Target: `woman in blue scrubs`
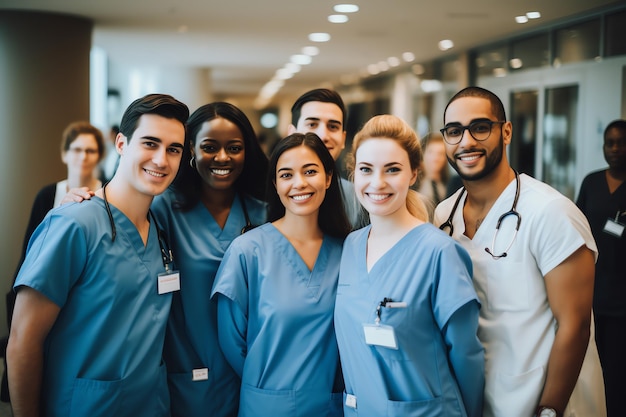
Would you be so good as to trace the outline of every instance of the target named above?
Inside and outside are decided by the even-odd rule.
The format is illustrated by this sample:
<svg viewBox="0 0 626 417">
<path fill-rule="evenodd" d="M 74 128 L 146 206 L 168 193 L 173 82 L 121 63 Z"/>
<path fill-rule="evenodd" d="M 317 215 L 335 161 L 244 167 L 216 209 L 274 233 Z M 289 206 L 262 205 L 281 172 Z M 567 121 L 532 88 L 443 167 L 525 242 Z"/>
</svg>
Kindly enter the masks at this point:
<svg viewBox="0 0 626 417">
<path fill-rule="evenodd" d="M 355 190 L 358 199 L 369 214 L 372 224 L 350 234 L 346 240 L 342 256 L 335 311 L 335 324 L 345 382 L 344 412 L 346 416 L 473 416 L 481 416 L 484 379 L 483 349 L 477 337 L 479 303 L 471 282 L 472 264 L 466 251 L 445 234 L 426 221 L 427 211 L 415 192 L 409 189 L 416 181 L 422 157 L 419 141 L 414 131 L 399 118 L 387 114 L 370 119 L 354 139 L 352 157 Z"/>
<path fill-rule="evenodd" d="M 333 158 L 317 135 L 295 133 L 279 141 L 271 157 L 267 186 L 268 190 L 269 222 L 235 239 L 227 251 L 218 273 L 213 291 L 218 301 L 219 339 L 226 358 L 242 380 L 239 417 L 264 415 L 278 417 L 313 416 L 341 416 L 342 384 L 337 346 L 333 324 L 333 315 L 342 243 L 350 228 L 341 197 L 337 172 Z"/>
<path fill-rule="evenodd" d="M 186 149 L 178 176 L 173 187 L 154 201 L 152 209 L 160 225 L 167 233 L 175 257 L 174 261 L 180 273 L 181 289 L 174 295 L 166 333 L 164 355 L 168 373 L 172 416 L 224 417 L 237 415 L 240 379 L 226 361 L 218 345 L 217 332 L 216 303 L 210 300 L 211 290 L 218 267 L 226 250 L 234 238 L 240 235 L 243 230 L 266 222 L 266 208 L 263 202 L 267 161 L 248 118 L 236 107 L 228 103 L 218 102 L 201 106 L 191 115 L 187 123 L 187 134 L 192 149 Z"/>
</svg>

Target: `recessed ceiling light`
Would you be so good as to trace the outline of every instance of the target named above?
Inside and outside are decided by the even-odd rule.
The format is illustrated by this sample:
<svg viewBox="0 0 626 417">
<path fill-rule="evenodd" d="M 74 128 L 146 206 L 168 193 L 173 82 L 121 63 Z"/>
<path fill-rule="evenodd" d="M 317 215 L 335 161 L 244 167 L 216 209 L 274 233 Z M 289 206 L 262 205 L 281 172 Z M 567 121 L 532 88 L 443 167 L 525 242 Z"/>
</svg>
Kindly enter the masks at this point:
<svg viewBox="0 0 626 417">
<path fill-rule="evenodd" d="M 290 62 L 300 65 L 307 65 L 311 63 L 312 62 L 312 58 L 310 56 L 302 54 L 295 54 L 297 55 L 292 55 L 290 58 Z"/>
<path fill-rule="evenodd" d="M 517 58 L 514 58 L 509 61 L 509 65 L 514 69 L 518 69 L 522 67 L 523 65 L 523 63 L 521 59 Z"/>
<path fill-rule="evenodd" d="M 302 48 L 301 52 L 306 55 L 313 56 L 315 56 L 319 54 L 319 48 L 315 46 L 306 46 Z"/>
<path fill-rule="evenodd" d="M 404 52 L 402 55 L 402 59 L 406 62 L 411 62 L 415 60 L 415 55 L 411 52 Z"/>
<path fill-rule="evenodd" d="M 285 64 L 284 68 L 288 71 L 295 74 L 296 73 L 300 72 L 301 68 L 302 67 L 298 64 L 292 62 L 288 62 L 290 63 Z"/>
<path fill-rule="evenodd" d="M 376 75 L 380 73 L 380 70 L 376 64 L 370 64 L 369 66 L 368 64 L 367 70 L 370 75 Z"/>
<path fill-rule="evenodd" d="M 438 46 L 438 48 L 442 51 L 446 51 L 452 48 L 454 45 L 453 41 L 448 39 L 443 40 L 439 41 Z"/>
<path fill-rule="evenodd" d="M 353 13 L 359 11 L 359 9 L 358 5 L 352 4 L 338 4 L 333 7 L 334 11 L 338 13 Z"/>
<path fill-rule="evenodd" d="M 387 60 L 388 63 L 390 67 L 396 67 L 400 65 L 400 59 L 396 57 L 389 57 Z"/>
<path fill-rule="evenodd" d="M 389 65 L 386 61 L 379 61 L 377 64 L 378 67 L 381 72 L 385 72 L 385 71 L 389 70 L 390 66 Z"/>
<path fill-rule="evenodd" d="M 534 11 L 530 12 L 528 12 L 526 13 L 526 17 L 529 19 L 537 19 L 541 17 L 541 16 L 540 12 Z"/>
<path fill-rule="evenodd" d="M 312 33 L 308 35 L 308 39 L 313 42 L 326 42 L 330 40 L 331 38 L 330 34 L 326 33 Z"/>
<path fill-rule="evenodd" d="M 524 15 L 520 15 L 522 16 L 516 16 L 515 19 L 516 22 L 521 24 L 526 23 L 528 22 L 528 18 Z"/>
<path fill-rule="evenodd" d="M 348 21 L 348 16 L 341 14 L 337 14 L 335 15 L 329 15 L 328 17 L 328 21 L 332 23 L 344 23 Z"/>
</svg>

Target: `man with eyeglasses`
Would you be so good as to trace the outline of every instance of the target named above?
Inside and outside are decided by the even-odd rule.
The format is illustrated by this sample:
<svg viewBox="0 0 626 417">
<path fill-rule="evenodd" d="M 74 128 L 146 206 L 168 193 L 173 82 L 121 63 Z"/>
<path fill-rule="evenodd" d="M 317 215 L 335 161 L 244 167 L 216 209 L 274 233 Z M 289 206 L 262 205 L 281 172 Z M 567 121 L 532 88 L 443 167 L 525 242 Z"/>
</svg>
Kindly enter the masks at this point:
<svg viewBox="0 0 626 417">
<path fill-rule="evenodd" d="M 469 252 L 474 264 L 474 284 L 482 305 L 478 335 L 485 348 L 485 378 L 484 417 L 500 417 L 563 416 L 575 387 L 589 343 L 596 246 L 587 220 L 572 202 L 549 186 L 524 174 L 519 174 L 510 167 L 506 154 L 506 146 L 511 142 L 512 125 L 506 118 L 502 102 L 494 93 L 478 87 L 468 87 L 457 93 L 449 102 L 444 113 L 444 127 L 441 131 L 444 137 L 448 161 L 461 177 L 464 186 L 437 207 L 434 220 Z M 569 411 L 589 415 L 573 409 L 571 401 Z"/>
</svg>

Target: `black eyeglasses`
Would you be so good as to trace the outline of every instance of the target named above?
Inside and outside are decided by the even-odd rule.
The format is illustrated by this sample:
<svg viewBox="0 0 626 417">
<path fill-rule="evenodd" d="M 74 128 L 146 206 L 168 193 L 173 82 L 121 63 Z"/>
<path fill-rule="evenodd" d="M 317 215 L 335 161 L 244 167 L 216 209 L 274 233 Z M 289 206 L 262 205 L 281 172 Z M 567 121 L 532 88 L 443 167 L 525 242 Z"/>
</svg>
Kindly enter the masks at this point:
<svg viewBox="0 0 626 417">
<path fill-rule="evenodd" d="M 446 142 L 451 145 L 457 145 L 462 139 L 464 131 L 468 130 L 473 138 L 478 141 L 483 141 L 489 138 L 493 125 L 498 124 L 507 123 L 504 121 L 479 120 L 481 121 L 475 121 L 466 126 L 458 125 L 453 125 L 447 126 L 440 130 Z"/>
</svg>

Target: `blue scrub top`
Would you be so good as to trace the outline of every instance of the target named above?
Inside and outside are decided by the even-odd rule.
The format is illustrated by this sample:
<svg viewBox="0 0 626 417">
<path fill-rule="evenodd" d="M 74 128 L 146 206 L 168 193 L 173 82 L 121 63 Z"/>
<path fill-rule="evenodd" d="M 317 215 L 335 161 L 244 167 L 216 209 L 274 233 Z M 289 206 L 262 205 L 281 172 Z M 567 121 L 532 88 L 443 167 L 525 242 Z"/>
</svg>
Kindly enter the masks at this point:
<svg viewBox="0 0 626 417">
<path fill-rule="evenodd" d="M 102 199 L 95 197 L 81 204 L 68 204 L 52 210 L 35 231 L 31 239 L 26 258 L 16 279 L 15 287 L 28 286 L 40 292 L 61 308 L 60 312 L 45 342 L 42 400 L 43 414 L 50 417 L 85 416 L 123 416 L 142 417 L 169 416 L 169 401 L 165 368 L 162 363 L 162 347 L 172 294 L 158 295 L 157 276 L 165 271 L 162 259 L 155 225 L 151 221 L 147 243 L 145 247 L 137 229 L 121 211 L 110 205 L 117 234 L 115 241 L 111 239 L 111 225 Z"/>
<path fill-rule="evenodd" d="M 261 409 L 263 415 L 280 417 L 311 416 L 341 416 L 341 382 L 336 380 L 339 374 L 339 361 L 333 323 L 333 314 L 342 244 L 340 240 L 325 236 L 312 272 L 291 244 L 273 224 L 266 224 L 235 239 L 225 255 L 216 279 L 213 294 L 219 293 L 218 310 L 220 343 L 228 360 L 236 371 L 240 373 L 242 381 L 239 417 L 258 416 Z"/>
<path fill-rule="evenodd" d="M 223 230 L 217 223 L 211 214 L 201 202 L 188 211 L 172 208 L 177 196 L 170 190 L 154 199 L 152 210 L 167 235 L 174 254 L 174 263 L 180 273 L 181 290 L 173 295 L 172 307 L 167 326 L 164 355 L 167 366 L 172 415 L 188 417 L 217 417 L 236 416 L 238 407 L 240 380 L 225 359 L 218 344 L 216 302 L 210 299 L 211 291 L 218 268 L 226 250 L 234 238 L 240 235 L 246 223 L 239 195 L 234 200 Z M 251 223 L 255 225 L 264 224 L 266 216 L 265 203 L 246 196 L 245 203 Z M 193 369 L 208 369 L 208 378 L 193 380 Z"/>
<path fill-rule="evenodd" d="M 467 252 L 450 238 L 430 224 L 423 224 L 413 229 L 382 256 L 368 272 L 366 262 L 367 240 L 371 225 L 350 234 L 344 244 L 335 310 L 335 324 L 345 382 L 344 412 L 346 416 L 455 416 L 480 416 L 482 404 L 484 360 L 482 347 L 477 337 L 479 303 L 471 281 L 472 265 Z M 398 349 L 375 345 L 366 344 L 363 324 L 375 324 L 378 306 L 384 298 L 406 303 L 406 307 L 390 308 L 382 307 L 380 313 L 381 325 L 392 326 L 395 332 Z"/>
</svg>

